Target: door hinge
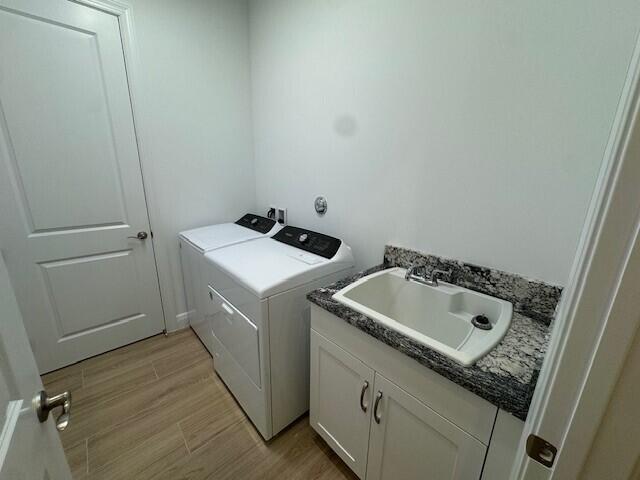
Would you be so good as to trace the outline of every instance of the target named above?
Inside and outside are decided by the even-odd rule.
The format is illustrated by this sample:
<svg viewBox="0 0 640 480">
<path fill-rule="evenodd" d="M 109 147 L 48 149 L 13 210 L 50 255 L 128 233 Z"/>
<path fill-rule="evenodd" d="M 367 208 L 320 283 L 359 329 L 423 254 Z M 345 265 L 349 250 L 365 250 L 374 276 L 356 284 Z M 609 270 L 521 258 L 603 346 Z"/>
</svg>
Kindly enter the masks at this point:
<svg viewBox="0 0 640 480">
<path fill-rule="evenodd" d="M 529 457 L 547 467 L 552 467 L 556 458 L 557 448 L 546 440 L 533 434 L 530 434 L 526 443 L 526 451 Z"/>
</svg>

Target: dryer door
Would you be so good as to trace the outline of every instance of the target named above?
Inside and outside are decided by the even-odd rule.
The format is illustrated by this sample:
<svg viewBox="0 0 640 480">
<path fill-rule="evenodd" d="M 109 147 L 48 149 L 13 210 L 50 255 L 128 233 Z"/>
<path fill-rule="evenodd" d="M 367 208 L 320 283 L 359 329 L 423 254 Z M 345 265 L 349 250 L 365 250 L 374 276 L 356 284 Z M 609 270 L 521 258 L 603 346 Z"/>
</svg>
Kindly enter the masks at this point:
<svg viewBox="0 0 640 480">
<path fill-rule="evenodd" d="M 245 316 L 213 288 L 209 286 L 210 296 L 214 306 L 214 312 L 212 316 L 212 329 L 215 336 L 256 386 L 261 389 L 259 331 L 258 326 Z"/>
</svg>

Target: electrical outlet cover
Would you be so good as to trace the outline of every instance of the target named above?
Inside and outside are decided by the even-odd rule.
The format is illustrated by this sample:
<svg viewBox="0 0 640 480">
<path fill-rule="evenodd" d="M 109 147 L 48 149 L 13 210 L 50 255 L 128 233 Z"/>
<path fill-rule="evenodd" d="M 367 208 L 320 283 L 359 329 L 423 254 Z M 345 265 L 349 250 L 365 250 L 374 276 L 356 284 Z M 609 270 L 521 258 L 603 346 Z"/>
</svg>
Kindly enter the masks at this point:
<svg viewBox="0 0 640 480">
<path fill-rule="evenodd" d="M 278 208 L 277 210 L 277 214 L 276 219 L 280 225 L 285 225 L 287 224 L 287 209 L 285 208 Z"/>
</svg>

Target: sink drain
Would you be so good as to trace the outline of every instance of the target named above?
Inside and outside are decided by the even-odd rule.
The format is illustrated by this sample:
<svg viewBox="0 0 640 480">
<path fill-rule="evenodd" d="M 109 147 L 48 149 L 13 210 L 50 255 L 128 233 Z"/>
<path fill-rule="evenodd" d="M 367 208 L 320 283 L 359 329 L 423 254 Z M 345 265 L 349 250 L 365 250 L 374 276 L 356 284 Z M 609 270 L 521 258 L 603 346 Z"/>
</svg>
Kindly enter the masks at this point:
<svg viewBox="0 0 640 480">
<path fill-rule="evenodd" d="M 472 318 L 472 324 L 476 327 L 483 330 L 490 330 L 492 329 L 492 325 L 488 318 L 486 316 L 482 315 L 477 315 Z"/>
</svg>

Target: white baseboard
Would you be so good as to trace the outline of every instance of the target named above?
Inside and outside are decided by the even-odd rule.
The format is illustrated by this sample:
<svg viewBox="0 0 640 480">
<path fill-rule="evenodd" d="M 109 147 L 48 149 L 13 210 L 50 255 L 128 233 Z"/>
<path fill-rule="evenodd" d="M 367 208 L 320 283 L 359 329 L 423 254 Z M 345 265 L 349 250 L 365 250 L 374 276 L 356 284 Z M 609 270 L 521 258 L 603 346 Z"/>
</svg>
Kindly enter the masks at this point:
<svg viewBox="0 0 640 480">
<path fill-rule="evenodd" d="M 179 330 L 185 328 L 189 326 L 190 314 L 191 312 L 187 311 L 189 312 L 183 312 L 176 315 L 176 329 Z"/>
</svg>

